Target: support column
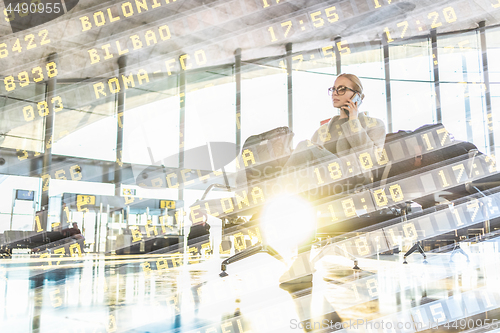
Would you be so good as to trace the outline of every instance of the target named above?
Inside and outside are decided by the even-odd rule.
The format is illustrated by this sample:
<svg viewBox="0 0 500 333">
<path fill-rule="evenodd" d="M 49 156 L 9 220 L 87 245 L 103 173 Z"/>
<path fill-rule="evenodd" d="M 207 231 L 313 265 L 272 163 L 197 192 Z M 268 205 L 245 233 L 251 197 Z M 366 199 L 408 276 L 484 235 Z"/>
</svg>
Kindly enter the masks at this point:
<svg viewBox="0 0 500 333">
<path fill-rule="evenodd" d="M 42 230 L 47 230 L 47 215 L 49 203 L 49 192 L 52 157 L 52 150 L 54 130 L 55 119 L 54 115 L 55 111 L 54 104 L 51 100 L 56 97 L 57 83 L 57 76 L 48 79 L 46 91 L 46 102 L 48 106 L 49 112 L 44 118 L 45 120 L 44 143 L 44 152 L 42 164 L 42 185 L 41 206 L 41 210 L 45 212 L 39 216 L 43 216 L 40 222 Z M 58 61 L 58 57 L 57 53 L 51 53 L 47 59 L 47 63 L 54 62 L 57 68 Z"/>
<path fill-rule="evenodd" d="M 119 81 L 122 87 L 117 95 L 117 132 L 116 155 L 116 159 L 114 175 L 115 192 L 115 196 L 121 196 L 120 190 L 122 179 L 123 155 L 123 134 L 124 122 L 125 100 L 125 92 L 123 80 L 123 75 L 124 77 L 126 73 L 127 61 L 127 56 L 122 56 L 118 59 L 119 73 Z"/>
<path fill-rule="evenodd" d="M 293 91 L 292 68 L 292 43 L 287 43 L 286 46 L 286 58 L 287 80 L 288 102 L 288 126 L 292 132 L 293 130 Z"/>
<path fill-rule="evenodd" d="M 435 113 L 437 123 L 442 123 L 441 103 L 440 96 L 440 91 L 439 68 L 438 56 L 437 39 L 437 30 L 432 28 L 431 33 L 432 52 L 434 76 L 434 84 L 436 104 L 436 115 Z"/>
<path fill-rule="evenodd" d="M 383 52 L 384 59 L 385 79 L 386 103 L 386 107 L 387 113 L 386 111 L 387 121 L 387 129 L 388 133 L 392 133 L 393 129 L 392 122 L 393 124 L 392 113 L 391 90 L 390 62 L 390 58 L 389 47 L 386 40 L 382 38 Z"/>
<path fill-rule="evenodd" d="M 186 80 L 185 71 L 181 70 L 179 77 L 179 95 L 180 99 L 179 128 L 179 160 L 178 169 L 183 171 L 184 167 L 184 154 L 185 132 L 185 111 L 186 89 Z M 183 200 L 183 194 L 184 186 L 183 182 L 179 180 L 180 185 L 178 189 L 178 200 Z"/>
<path fill-rule="evenodd" d="M 335 55 L 336 63 L 336 74 L 339 75 L 341 74 L 341 55 L 339 50 L 339 46 L 341 42 L 341 37 L 339 36 L 334 39 L 334 47 L 333 47 Z"/>
<path fill-rule="evenodd" d="M 467 61 L 466 56 L 462 54 L 461 56 L 462 58 L 462 62 L 463 80 L 465 83 L 466 90 L 464 91 L 466 92 L 465 97 L 464 103 L 465 111 L 466 129 L 467 137 L 467 141 L 472 142 L 473 140 L 473 133 L 472 126 L 471 111 L 469 91 L 470 91 L 468 83 L 468 78 Z"/>
<path fill-rule="evenodd" d="M 241 145 L 241 50 L 239 47 L 235 52 L 235 71 L 236 93 L 236 133 L 235 131 L 236 137 L 236 156 L 240 155 Z"/>
<path fill-rule="evenodd" d="M 491 155 L 495 155 L 494 129 L 493 122 L 493 118 L 491 100 L 491 94 L 489 76 L 488 62 L 487 51 L 487 47 L 485 31 L 485 21 L 481 21 L 479 24 L 479 29 L 481 45 L 482 60 L 483 70 L 483 80 L 485 87 L 485 97 L 487 112 L 487 117 L 488 133 L 490 153 Z"/>
</svg>

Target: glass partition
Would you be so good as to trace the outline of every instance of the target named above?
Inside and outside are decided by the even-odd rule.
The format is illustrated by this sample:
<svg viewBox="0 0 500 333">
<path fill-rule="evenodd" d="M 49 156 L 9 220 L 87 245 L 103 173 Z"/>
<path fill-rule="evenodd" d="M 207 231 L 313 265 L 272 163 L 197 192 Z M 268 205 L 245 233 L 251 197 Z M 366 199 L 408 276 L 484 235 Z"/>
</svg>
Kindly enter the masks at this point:
<svg viewBox="0 0 500 333">
<path fill-rule="evenodd" d="M 45 124 L 44 117 L 39 116 L 37 104 L 45 99 L 44 97 L 46 85 L 41 83 L 36 83 L 14 91 L 7 95 L 0 96 L 0 147 L 40 153 L 44 151 L 43 145 Z M 8 78 L 1 80 L 7 85 Z"/>
<path fill-rule="evenodd" d="M 123 161 L 127 163 L 139 164 L 147 166 L 162 161 L 179 152 L 179 124 L 180 102 L 177 85 L 178 78 L 174 76 L 163 78 L 154 78 L 147 85 L 135 88 L 131 88 L 126 92 L 125 109 L 123 116 Z M 169 163 L 165 167 L 174 168 L 178 166 L 178 160 L 168 159 Z"/>
<path fill-rule="evenodd" d="M 489 126 L 493 125 L 495 144 L 495 151 L 500 150 L 500 63 L 495 59 L 499 59 L 500 55 L 500 28 L 486 29 L 487 56 L 488 56 L 488 71 L 490 83 L 490 89 L 492 108 L 492 116 L 493 114 L 492 124 L 488 123 Z"/>
<path fill-rule="evenodd" d="M 432 62 L 432 50 L 429 39 L 417 41 L 410 41 L 397 45 L 391 43 L 389 47 L 391 86 L 392 124 L 392 128 L 394 132 L 401 130 L 413 130 L 423 125 L 437 122 L 435 113 L 436 107 L 435 100 L 433 67 Z"/>
<path fill-rule="evenodd" d="M 485 95 L 484 90 L 480 42 L 478 33 L 474 32 L 443 37 L 438 39 L 439 70 L 441 85 L 441 106 L 443 122 L 448 130 L 457 139 L 472 142 L 483 152 L 489 152 L 488 134 L 486 123 Z"/>
<path fill-rule="evenodd" d="M 116 108 L 114 95 L 103 97 L 96 100 L 93 95 L 95 82 L 81 82 L 70 84 L 58 84 L 56 88 L 56 95 L 60 98 L 56 101 L 57 105 L 56 108 L 62 108 L 62 110 L 56 112 L 52 153 L 54 154 L 110 161 L 115 161 L 116 133 L 117 128 L 116 121 L 115 108 Z"/>
<path fill-rule="evenodd" d="M 242 83 L 241 84 L 241 139 L 242 145 L 249 136 L 258 134 L 283 126 L 288 126 L 287 80 L 287 76 L 283 69 L 276 66 L 268 65 L 263 60 L 262 64 L 242 63 L 241 74 Z"/>
<path fill-rule="evenodd" d="M 233 162 L 237 154 L 236 147 L 236 122 L 240 120 L 236 114 L 236 86 L 233 73 L 233 66 L 223 66 L 216 68 L 208 69 L 187 74 L 186 79 L 185 137 L 184 146 L 185 152 L 195 148 L 208 147 L 210 143 L 209 156 L 210 161 L 198 160 L 199 164 L 191 162 L 191 156 L 186 158 L 186 168 L 191 169 L 203 170 L 210 173 L 224 166 L 224 171 L 230 173 L 235 171 L 235 166 Z M 224 157 L 217 155 L 217 147 L 224 147 Z M 209 186 L 201 184 L 201 189 Z"/>
<path fill-rule="evenodd" d="M 320 122 L 330 118 L 336 114 L 336 110 L 333 108 L 331 98 L 328 94 L 327 89 L 332 86 L 336 76 L 331 73 L 331 68 L 326 68 L 322 69 L 318 69 L 298 71 L 293 71 L 293 104 L 294 140 L 295 144 L 303 140 L 310 139 L 320 126 Z"/>
</svg>

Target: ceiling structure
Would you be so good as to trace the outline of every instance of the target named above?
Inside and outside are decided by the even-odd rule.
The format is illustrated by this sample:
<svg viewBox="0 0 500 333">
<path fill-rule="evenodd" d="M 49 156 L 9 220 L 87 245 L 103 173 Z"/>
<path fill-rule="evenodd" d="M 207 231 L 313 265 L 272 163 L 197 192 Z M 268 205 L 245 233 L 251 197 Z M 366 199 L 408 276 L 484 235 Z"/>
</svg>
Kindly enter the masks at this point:
<svg viewBox="0 0 500 333">
<path fill-rule="evenodd" d="M 235 0 L 231 1 L 161 0 L 101 1 L 89 0 L 79 2 L 71 11 L 53 20 L 35 27 L 14 33 L 9 22 L 3 21 L 0 27 L 1 40 L 8 55 L 0 58 L 1 74 L 5 77 L 45 64 L 50 53 L 58 53 L 58 79 L 77 78 L 113 77 L 117 74 L 119 53 L 127 55 L 129 67 L 142 68 L 151 72 L 174 73 L 182 70 L 234 62 L 234 51 L 241 47 L 243 60 L 247 60 L 286 54 L 284 44 L 293 43 L 293 52 L 325 47 L 335 38 L 341 38 L 342 46 L 357 43 L 379 41 L 383 38 L 398 39 L 402 34 L 404 38 L 428 34 L 431 28 L 435 27 L 438 33 L 476 28 L 479 21 L 486 21 L 487 27 L 500 23 L 500 3 L 496 0 L 413 1 L 383 0 L 322 1 L 318 0 Z M 22 52 L 12 51 L 18 38 L 21 42 Z M 182 62 L 178 60 L 181 55 L 186 55 Z"/>
</svg>

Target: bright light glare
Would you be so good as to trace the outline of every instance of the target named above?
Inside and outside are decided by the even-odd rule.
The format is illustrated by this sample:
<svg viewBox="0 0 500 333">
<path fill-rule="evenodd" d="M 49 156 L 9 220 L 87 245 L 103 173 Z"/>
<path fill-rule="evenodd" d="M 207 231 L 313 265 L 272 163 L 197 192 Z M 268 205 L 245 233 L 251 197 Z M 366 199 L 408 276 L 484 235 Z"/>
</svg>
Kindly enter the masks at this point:
<svg viewBox="0 0 500 333">
<path fill-rule="evenodd" d="M 299 196 L 283 196 L 277 197 L 264 206 L 261 218 L 261 225 L 264 241 L 274 248 L 283 255 L 282 251 L 288 252 L 291 249 L 295 249 L 297 246 L 313 236 L 316 226 L 316 215 L 314 210 L 308 202 Z"/>
</svg>

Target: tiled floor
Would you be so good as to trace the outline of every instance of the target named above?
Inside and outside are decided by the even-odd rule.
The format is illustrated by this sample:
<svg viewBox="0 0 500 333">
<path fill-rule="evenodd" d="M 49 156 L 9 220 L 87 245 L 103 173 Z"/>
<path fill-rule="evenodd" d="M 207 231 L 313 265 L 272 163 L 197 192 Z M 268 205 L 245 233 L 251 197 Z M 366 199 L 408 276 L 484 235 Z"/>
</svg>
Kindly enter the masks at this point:
<svg viewBox="0 0 500 333">
<path fill-rule="evenodd" d="M 173 258 L 166 255 L 156 255 L 136 257 L 94 256 L 63 260 L 55 270 L 55 259 L 49 267 L 46 260 L 35 260 L 19 256 L 0 262 L 0 332 L 66 332 L 70 333 L 127 332 L 235 332 L 299 332 L 310 330 L 329 332 L 340 329 L 347 331 L 413 332 L 427 330 L 438 321 L 440 326 L 436 331 L 457 331 L 452 327 L 444 327 L 448 321 L 459 328 L 460 320 L 475 318 L 475 326 L 490 324 L 494 318 L 500 318 L 500 269 L 499 240 L 493 239 L 486 243 L 463 246 L 471 259 L 469 263 L 464 256 L 456 256 L 453 263 L 449 263 L 450 253 L 428 253 L 427 264 L 422 264 L 422 257 L 416 254 L 411 256 L 408 265 L 403 265 L 401 255 L 389 255 L 360 260 L 361 272 L 352 271 L 352 261 L 338 256 L 326 256 L 317 263 L 312 288 L 290 293 L 279 287 L 278 279 L 286 270 L 286 265 L 265 254 L 259 254 L 228 266 L 229 277 L 220 278 L 220 258 L 189 263 L 186 258 L 176 258 L 179 267 L 169 268 L 165 263 Z M 482 330 L 492 331 L 495 325 Z M 472 328 L 466 321 L 465 330 Z"/>
</svg>

